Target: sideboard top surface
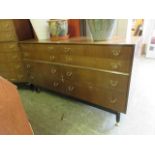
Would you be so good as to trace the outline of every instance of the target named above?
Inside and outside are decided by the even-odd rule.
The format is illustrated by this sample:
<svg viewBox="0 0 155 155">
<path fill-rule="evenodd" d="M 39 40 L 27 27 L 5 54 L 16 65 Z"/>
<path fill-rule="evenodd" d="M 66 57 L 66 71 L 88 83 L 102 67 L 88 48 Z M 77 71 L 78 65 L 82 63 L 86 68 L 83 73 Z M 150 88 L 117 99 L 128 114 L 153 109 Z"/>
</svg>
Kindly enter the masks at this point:
<svg viewBox="0 0 155 155">
<path fill-rule="evenodd" d="M 40 43 L 38 44 L 42 43 L 46 43 L 50 44 L 48 43 L 57 44 L 88 44 L 92 45 L 90 44 L 103 45 L 126 45 L 133 46 L 137 44 L 138 40 L 138 38 L 132 38 L 129 40 L 119 39 L 121 38 L 116 37 L 111 40 L 107 41 L 94 41 L 89 38 L 83 37 L 80 37 L 76 38 L 71 38 L 67 40 L 56 41 L 46 40 L 30 40 L 20 41 L 20 43 L 36 43 L 36 44 Z"/>
</svg>

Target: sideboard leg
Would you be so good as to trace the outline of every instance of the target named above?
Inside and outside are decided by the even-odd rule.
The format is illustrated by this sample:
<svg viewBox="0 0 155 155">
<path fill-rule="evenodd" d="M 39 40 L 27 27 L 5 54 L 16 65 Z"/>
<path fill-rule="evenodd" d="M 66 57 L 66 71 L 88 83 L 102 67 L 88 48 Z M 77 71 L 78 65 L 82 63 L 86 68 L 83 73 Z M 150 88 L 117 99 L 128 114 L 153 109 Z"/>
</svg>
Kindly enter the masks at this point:
<svg viewBox="0 0 155 155">
<path fill-rule="evenodd" d="M 39 89 L 41 88 L 35 87 L 35 91 L 38 93 L 40 93 L 41 90 Z"/>
<path fill-rule="evenodd" d="M 116 124 L 114 125 L 118 126 L 120 121 L 120 113 L 116 112 Z"/>
</svg>

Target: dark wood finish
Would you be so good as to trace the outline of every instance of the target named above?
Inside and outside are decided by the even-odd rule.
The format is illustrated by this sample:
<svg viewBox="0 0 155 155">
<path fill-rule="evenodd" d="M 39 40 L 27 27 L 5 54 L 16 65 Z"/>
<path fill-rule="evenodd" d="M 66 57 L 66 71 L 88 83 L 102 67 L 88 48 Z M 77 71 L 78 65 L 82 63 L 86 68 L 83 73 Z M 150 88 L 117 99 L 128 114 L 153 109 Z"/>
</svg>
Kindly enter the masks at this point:
<svg viewBox="0 0 155 155">
<path fill-rule="evenodd" d="M 11 83 L 1 77 L 0 78 L 0 117 L 0 134 L 3 135 L 32 135 L 33 133 L 31 126 L 28 120 L 21 102 L 19 95 L 15 86 Z"/>
<path fill-rule="evenodd" d="M 14 19 L 13 21 L 15 28 L 16 33 L 18 37 L 19 42 L 20 41 L 28 39 L 30 39 L 34 38 L 33 29 L 29 19 Z"/>
<path fill-rule="evenodd" d="M 29 41 L 19 43 L 23 54 L 23 58 L 27 75 L 27 81 L 35 85 L 55 91 L 59 93 L 83 100 L 109 109 L 114 111 L 118 113 L 126 113 L 128 96 L 130 79 L 131 74 L 133 57 L 134 49 L 134 44 L 123 44 L 96 43 L 80 41 L 76 41 L 58 42 L 53 42 L 49 43 L 49 41 L 42 42 Z"/>
</svg>

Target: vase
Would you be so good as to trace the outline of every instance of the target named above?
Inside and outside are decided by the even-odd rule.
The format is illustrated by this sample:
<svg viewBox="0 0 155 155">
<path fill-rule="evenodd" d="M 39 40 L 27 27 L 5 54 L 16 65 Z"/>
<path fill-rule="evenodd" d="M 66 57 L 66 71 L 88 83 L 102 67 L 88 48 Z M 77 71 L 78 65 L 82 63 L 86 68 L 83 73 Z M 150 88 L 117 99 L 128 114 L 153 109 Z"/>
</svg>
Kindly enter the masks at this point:
<svg viewBox="0 0 155 155">
<path fill-rule="evenodd" d="M 109 40 L 111 39 L 116 25 L 116 21 L 118 20 L 114 19 L 87 19 L 88 26 L 92 35 L 92 37 L 94 41 L 104 41 Z"/>
<path fill-rule="evenodd" d="M 50 20 L 48 21 L 49 25 L 49 28 L 51 40 L 64 40 L 68 39 L 68 20 L 60 19 L 53 19 L 55 20 Z"/>
</svg>

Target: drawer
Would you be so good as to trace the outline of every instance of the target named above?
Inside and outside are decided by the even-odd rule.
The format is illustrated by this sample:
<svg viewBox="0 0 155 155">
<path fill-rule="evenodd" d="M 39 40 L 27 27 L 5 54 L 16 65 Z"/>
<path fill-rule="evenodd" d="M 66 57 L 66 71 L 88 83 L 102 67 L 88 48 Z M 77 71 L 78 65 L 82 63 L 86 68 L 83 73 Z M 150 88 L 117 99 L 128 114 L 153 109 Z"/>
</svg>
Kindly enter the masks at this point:
<svg viewBox="0 0 155 155">
<path fill-rule="evenodd" d="M 24 60 L 25 68 L 26 71 L 27 69 L 27 72 L 34 73 L 37 75 L 40 75 L 45 78 L 45 77 L 48 78 L 61 78 L 62 73 L 61 70 L 61 66 L 59 66 L 51 64 L 41 63 L 29 61 Z"/>
<path fill-rule="evenodd" d="M 60 62 L 59 55 L 49 52 L 45 51 L 46 52 L 41 51 L 37 51 L 33 50 L 35 51 L 23 51 L 23 58 L 27 59 L 40 60 L 45 61 L 56 62 Z"/>
<path fill-rule="evenodd" d="M 5 20 L 0 20 L 0 32 L 5 31 L 13 31 L 14 30 L 14 26 L 13 21 L 8 19 L 3 19 Z"/>
<path fill-rule="evenodd" d="M 17 41 L 18 40 L 16 35 L 15 31 L 2 31 L 1 33 L 0 31 L 1 36 L 0 34 L 0 41 Z"/>
<path fill-rule="evenodd" d="M 94 87 L 91 89 L 87 87 L 79 85 L 75 83 L 70 83 L 65 82 L 64 85 L 63 89 L 63 93 L 69 95 L 69 96 L 84 100 L 84 101 L 88 101 L 88 102 L 96 104 L 103 107 L 108 108 L 115 111 L 120 112 L 124 112 L 125 114 L 126 110 L 127 94 L 124 92 L 122 92 L 110 91 L 106 89 L 98 88 Z"/>
<path fill-rule="evenodd" d="M 0 45 L 0 52 L 15 52 L 19 51 L 19 48 L 18 43 L 11 42 L 7 43 L 9 42 L 1 42 Z"/>
<path fill-rule="evenodd" d="M 119 60 L 115 59 L 101 58 L 89 57 L 72 56 L 60 55 L 57 59 L 59 59 L 59 61 L 58 62 L 66 64 L 81 66 L 90 67 L 100 69 L 115 71 L 119 72 L 130 73 L 132 64 L 132 61 L 128 60 L 129 61 L 125 60 Z M 57 61 L 55 58 L 55 62 L 57 62 Z"/>
<path fill-rule="evenodd" d="M 9 71 L 5 71 L 1 72 L 0 70 L 0 76 L 1 76 L 10 81 L 15 82 L 17 81 L 16 75 L 12 72 L 8 70 Z"/>
<path fill-rule="evenodd" d="M 20 61 L 17 62 L 3 63 L 0 64 L 0 71 L 1 75 L 7 77 L 7 79 L 8 79 L 12 81 L 15 81 L 16 78 L 16 82 L 19 82 L 25 80 L 25 74 L 23 66 L 23 63 Z M 13 80 L 10 79 L 15 79 Z"/>
<path fill-rule="evenodd" d="M 129 76 L 118 74 L 112 73 L 108 73 L 103 71 L 93 70 L 85 68 L 80 68 L 65 66 L 60 66 L 63 68 L 61 68 L 63 79 L 68 81 L 71 82 L 81 83 L 81 85 L 86 84 L 91 87 L 91 86 L 95 86 L 101 88 L 111 89 L 119 91 L 126 91 L 128 90 Z"/>
<path fill-rule="evenodd" d="M 0 63 L 4 63 L 8 62 L 6 63 L 21 61 L 21 53 L 19 52 L 4 52 L 6 53 L 2 52 L 4 53 L 0 52 Z"/>
<path fill-rule="evenodd" d="M 29 78 L 29 82 L 32 82 L 32 84 L 35 80 L 35 85 L 37 82 L 37 84 L 42 86 L 46 85 L 46 82 L 50 80 L 62 80 L 63 77 L 62 76 L 61 67 L 60 66 L 56 66 L 52 64 L 40 63 L 33 62 L 29 61 L 24 61 L 25 66 L 25 70 L 27 74 L 27 75 Z M 40 84 L 38 80 L 40 80 L 41 83 Z"/>
<path fill-rule="evenodd" d="M 91 45 L 58 45 L 52 44 L 54 45 L 48 44 L 22 44 L 21 46 L 23 50 L 23 54 L 24 58 L 29 59 L 41 60 L 46 61 L 75 65 L 102 69 L 121 72 L 130 73 L 131 69 L 133 50 L 133 48 L 129 46 L 117 46 Z"/>
<path fill-rule="evenodd" d="M 56 44 L 22 44 L 21 42 L 20 46 L 22 49 L 22 50 L 27 52 L 30 51 L 32 52 L 37 51 L 42 51 L 45 53 L 46 51 L 58 55 L 62 55 L 64 58 L 64 55 L 77 56 L 85 57 L 102 58 L 114 59 L 123 60 L 128 60 L 132 59 L 133 51 L 134 50 L 133 47 L 128 46 L 124 46 L 104 45 L 80 45 Z"/>
</svg>

